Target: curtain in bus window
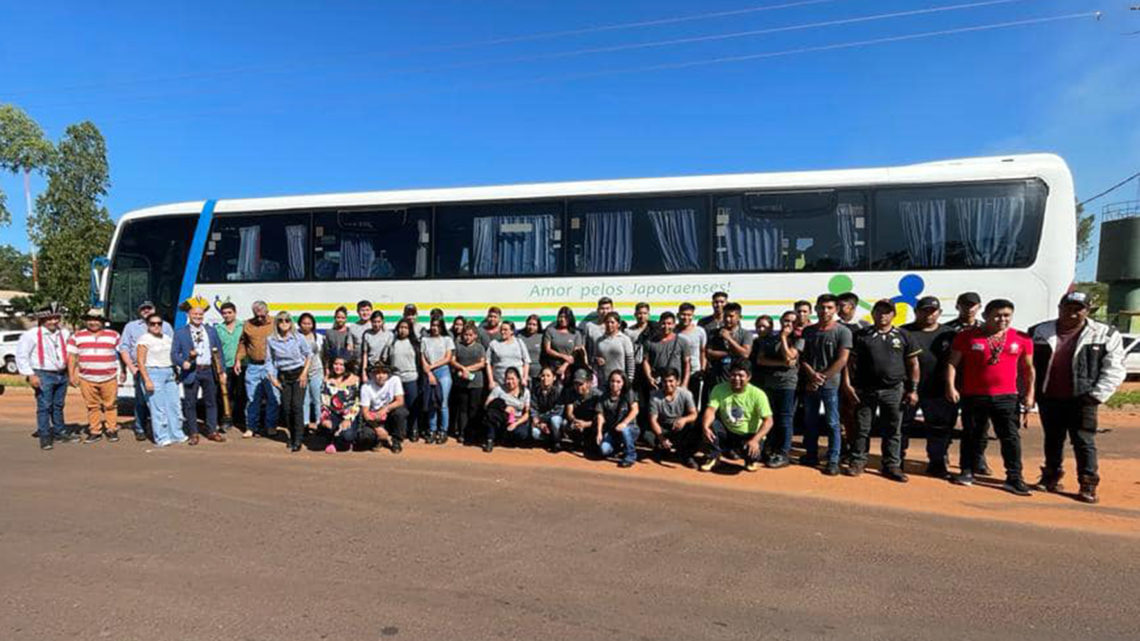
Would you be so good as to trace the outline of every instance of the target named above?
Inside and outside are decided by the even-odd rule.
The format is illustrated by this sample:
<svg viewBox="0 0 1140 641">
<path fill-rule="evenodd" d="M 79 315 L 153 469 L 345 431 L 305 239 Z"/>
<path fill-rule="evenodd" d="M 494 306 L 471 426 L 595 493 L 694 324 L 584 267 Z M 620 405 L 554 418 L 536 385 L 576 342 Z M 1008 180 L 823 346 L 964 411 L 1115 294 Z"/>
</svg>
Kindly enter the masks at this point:
<svg viewBox="0 0 1140 641">
<path fill-rule="evenodd" d="M 244 281 L 259 280 L 261 271 L 261 258 L 260 243 L 261 229 L 260 225 L 239 227 L 239 250 L 235 276 L 235 280 Z"/>
<path fill-rule="evenodd" d="M 618 211 L 616 212 L 594 212 L 585 214 L 585 225 L 583 242 L 584 248 L 583 264 L 576 270 L 580 273 L 627 273 L 631 270 L 632 260 L 632 211 Z"/>
<path fill-rule="evenodd" d="M 945 253 L 946 241 L 945 224 L 946 200 L 924 200 L 922 201 L 899 201 L 899 212 L 910 261 L 910 268 L 928 267 L 941 267 L 945 265 Z"/>
<path fill-rule="evenodd" d="M 428 248 L 426 240 L 428 237 L 428 222 L 425 218 L 417 221 L 417 246 L 415 262 L 415 272 L 414 277 L 419 278 L 426 277 L 427 273 L 428 256 L 427 251 Z"/>
<path fill-rule="evenodd" d="M 657 243 L 661 253 L 665 269 L 670 272 L 696 271 L 700 268 L 699 249 L 697 244 L 698 234 L 696 226 L 696 212 L 692 209 L 681 209 L 677 210 L 649 210 L 647 213 L 654 230 Z"/>
<path fill-rule="evenodd" d="M 342 234 L 339 249 L 340 259 L 336 279 L 364 279 L 370 275 L 375 259 L 375 254 L 370 240 L 355 234 Z"/>
<path fill-rule="evenodd" d="M 305 261 L 306 255 L 305 242 L 308 231 L 307 225 L 290 225 L 285 227 L 288 255 L 288 276 L 290 280 L 303 280 L 305 276 Z"/>
<path fill-rule="evenodd" d="M 475 218 L 473 222 L 473 274 L 478 275 L 552 274 L 556 269 L 556 252 L 550 241 L 555 219 L 551 214 L 530 216 L 495 216 Z"/>
<path fill-rule="evenodd" d="M 837 233 L 840 243 L 840 253 L 841 267 L 847 269 L 858 266 L 860 255 L 860 245 L 858 245 L 858 235 L 856 219 L 863 216 L 863 207 L 846 203 L 838 203 L 836 211 Z"/>
<path fill-rule="evenodd" d="M 953 204 L 960 235 L 965 245 L 967 265 L 974 267 L 1004 267 L 1013 265 L 1016 257 L 1018 239 L 1025 221 L 1025 202 L 1023 197 L 980 197 L 976 198 L 954 198 Z"/>
<path fill-rule="evenodd" d="M 718 251 L 718 268 L 728 271 L 775 271 L 782 268 L 782 248 L 786 241 L 784 230 L 776 221 L 765 218 L 747 215 L 737 211 L 732 212 L 728 223 L 723 230 L 719 245 L 724 251 Z"/>
</svg>

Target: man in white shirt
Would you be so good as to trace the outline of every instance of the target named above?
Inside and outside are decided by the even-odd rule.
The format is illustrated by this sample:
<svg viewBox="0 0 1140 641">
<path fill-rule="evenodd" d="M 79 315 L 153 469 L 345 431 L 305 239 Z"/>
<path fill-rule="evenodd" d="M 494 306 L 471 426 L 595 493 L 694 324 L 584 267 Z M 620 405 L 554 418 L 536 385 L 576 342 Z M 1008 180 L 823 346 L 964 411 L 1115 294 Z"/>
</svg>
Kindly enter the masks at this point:
<svg viewBox="0 0 1140 641">
<path fill-rule="evenodd" d="M 391 374 L 387 364 L 380 363 L 371 367 L 370 380 L 361 386 L 360 399 L 360 423 L 341 434 L 342 438 L 352 444 L 369 449 L 378 441 L 387 444 L 395 454 L 402 451 L 402 442 L 405 438 L 409 413 L 404 404 L 404 391 L 400 378 Z M 364 433 L 346 434 L 355 429 Z"/>
<path fill-rule="evenodd" d="M 18 371 L 34 389 L 36 401 L 37 433 L 42 450 L 53 450 L 53 441 L 71 442 L 79 439 L 65 427 L 63 413 L 67 390 L 69 385 L 67 344 L 70 334 L 60 326 L 61 306 L 53 301 L 37 312 L 38 326 L 25 332 L 20 338 L 17 347 L 16 360 Z"/>
</svg>

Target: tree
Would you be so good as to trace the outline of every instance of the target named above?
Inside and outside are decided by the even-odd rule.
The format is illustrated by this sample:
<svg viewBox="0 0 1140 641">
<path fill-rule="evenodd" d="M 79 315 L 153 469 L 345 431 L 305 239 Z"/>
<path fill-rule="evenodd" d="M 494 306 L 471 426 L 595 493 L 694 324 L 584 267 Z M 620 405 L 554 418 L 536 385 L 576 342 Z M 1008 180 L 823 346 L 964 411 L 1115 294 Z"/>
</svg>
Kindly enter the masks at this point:
<svg viewBox="0 0 1140 641">
<path fill-rule="evenodd" d="M 29 178 L 31 172 L 44 170 L 51 162 L 55 151 L 51 142 L 46 139 L 40 126 L 22 110 L 10 104 L 2 104 L 0 108 L 0 169 L 14 173 L 22 173 L 24 177 L 25 199 L 29 206 L 28 216 L 31 217 Z M 6 197 L 0 191 L 0 225 L 8 225 L 12 216 L 6 206 Z"/>
<path fill-rule="evenodd" d="M 1077 204 L 1076 209 L 1076 220 L 1077 226 L 1076 245 L 1078 260 L 1083 260 L 1089 256 L 1092 250 L 1092 236 L 1095 224 L 1095 215 L 1084 216 L 1084 208 L 1082 204 Z"/>
<path fill-rule="evenodd" d="M 0 249 L 0 289 L 32 292 L 32 263 L 30 254 L 21 251 L 11 245 L 2 245 Z"/>
<path fill-rule="evenodd" d="M 68 321 L 77 322 L 89 304 L 90 264 L 92 258 L 106 251 L 114 227 L 107 210 L 102 204 L 110 185 L 104 138 L 93 123 L 85 121 L 68 127 L 58 146 L 57 154 L 47 170 L 48 185 L 36 201 L 35 213 L 29 220 L 28 229 L 30 238 L 40 247 L 40 280 L 43 298 L 59 301 L 66 308 Z"/>
</svg>

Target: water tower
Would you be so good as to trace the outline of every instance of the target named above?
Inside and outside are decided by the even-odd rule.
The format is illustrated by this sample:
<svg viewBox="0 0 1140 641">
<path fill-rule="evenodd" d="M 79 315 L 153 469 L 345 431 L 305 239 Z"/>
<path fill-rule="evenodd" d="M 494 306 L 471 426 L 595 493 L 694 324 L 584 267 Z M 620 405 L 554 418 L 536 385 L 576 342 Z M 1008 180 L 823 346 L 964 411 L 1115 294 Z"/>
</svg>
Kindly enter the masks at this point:
<svg viewBox="0 0 1140 641">
<path fill-rule="evenodd" d="M 1101 218 L 1100 238 L 1097 280 L 1108 284 L 1108 321 L 1122 331 L 1130 333 L 1140 333 L 1140 200 L 1109 204 L 1104 207 Z"/>
</svg>

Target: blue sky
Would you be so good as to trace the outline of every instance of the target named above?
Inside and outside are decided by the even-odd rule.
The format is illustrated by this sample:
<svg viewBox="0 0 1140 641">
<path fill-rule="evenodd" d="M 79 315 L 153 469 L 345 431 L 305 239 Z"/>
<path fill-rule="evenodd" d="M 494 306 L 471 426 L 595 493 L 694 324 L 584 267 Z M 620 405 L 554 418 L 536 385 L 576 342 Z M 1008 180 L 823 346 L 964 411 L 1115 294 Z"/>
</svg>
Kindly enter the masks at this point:
<svg viewBox="0 0 1140 641">
<path fill-rule="evenodd" d="M 1073 168 L 1079 197 L 1087 197 L 1140 168 L 1140 37 L 1121 33 L 1140 30 L 1140 11 L 1128 11 L 1128 1 L 1029 0 L 824 26 L 817 23 L 964 4 L 971 0 L 730 0 L 631 2 L 453 2 L 199 3 L 110 2 L 6 3 L 0 7 L 0 101 L 21 105 L 56 139 L 68 124 L 90 118 L 107 137 L 113 185 L 107 203 L 114 215 L 147 205 L 183 200 L 408 187 L 887 165 L 977 155 L 1049 150 L 1063 155 Z M 1093 11 L 1106 15 L 1023 26 L 698 66 L 676 65 Z M 21 181 L 1 176 L 15 221 L 0 233 L 0 242 L 25 246 Z M 717 12 L 737 13 L 630 28 L 596 28 Z M 1093 206 L 1140 195 L 1132 185 Z M 580 54 L 580 51 L 665 42 L 670 44 Z M 759 30 L 769 33 L 714 39 L 710 37 Z M 1077 276 L 1091 277 L 1094 265 L 1086 260 Z M 741 10 L 783 4 L 784 8 L 745 12 Z"/>
</svg>

